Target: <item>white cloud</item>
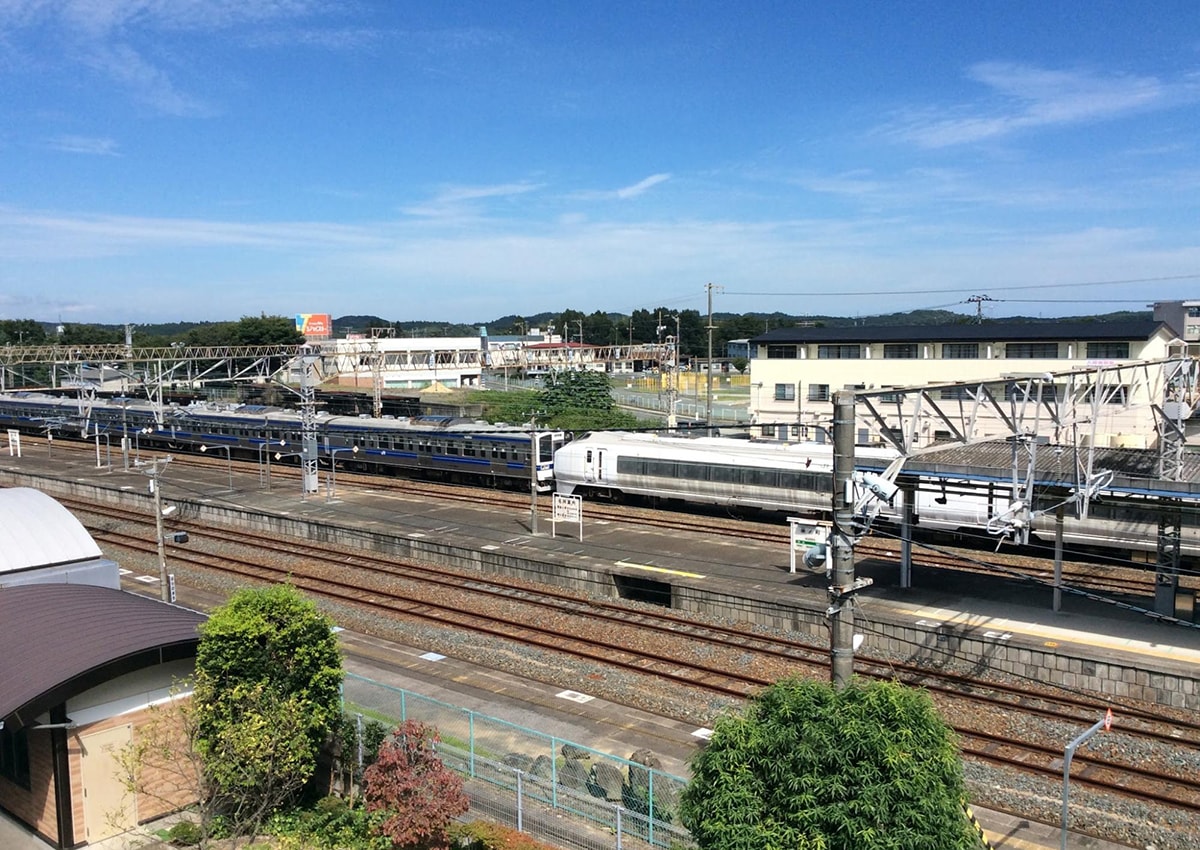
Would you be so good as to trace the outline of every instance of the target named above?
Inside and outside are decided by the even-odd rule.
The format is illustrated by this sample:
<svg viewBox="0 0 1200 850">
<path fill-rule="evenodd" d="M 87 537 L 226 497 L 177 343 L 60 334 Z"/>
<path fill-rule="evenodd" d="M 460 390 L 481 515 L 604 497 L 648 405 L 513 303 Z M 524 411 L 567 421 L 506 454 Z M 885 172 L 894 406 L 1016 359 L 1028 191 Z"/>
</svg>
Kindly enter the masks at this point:
<svg viewBox="0 0 1200 850">
<path fill-rule="evenodd" d="M 147 58 L 147 53 L 136 46 L 141 43 L 154 44 L 161 32 L 184 31 L 220 32 L 239 25 L 289 21 L 311 16 L 328 6 L 321 0 L 0 0 L 0 33 L 12 38 L 20 29 L 42 27 L 56 40 L 59 62 L 77 62 L 116 83 L 144 103 L 167 115 L 209 115 L 215 110 L 198 97 L 180 90 L 165 68 Z"/>
<path fill-rule="evenodd" d="M 91 137 L 72 135 L 62 135 L 49 140 L 47 144 L 53 149 L 69 153 L 74 153 L 107 156 L 119 156 L 118 144 L 114 139 L 102 137 Z"/>
<path fill-rule="evenodd" d="M 478 186 L 470 185 L 455 185 L 445 186 L 427 201 L 403 207 L 402 212 L 410 216 L 425 218 L 476 218 L 475 211 L 477 206 L 474 202 L 500 198 L 510 198 L 536 191 L 542 188 L 541 184 L 526 182 L 510 183 Z"/>
<path fill-rule="evenodd" d="M 1086 71 L 1060 71 L 1013 63 L 988 62 L 975 65 L 968 69 L 967 77 L 989 88 L 995 101 L 988 107 L 929 108 L 907 112 L 882 130 L 887 135 L 928 148 L 937 148 L 982 141 L 1034 129 L 1107 120 L 1145 110 L 1167 108 L 1200 97 L 1200 89 L 1194 76 L 1186 76 L 1174 84 L 1154 77 L 1126 75 L 1103 75 Z"/>
<path fill-rule="evenodd" d="M 645 178 L 637 183 L 630 186 L 618 189 L 615 193 L 618 198 L 625 199 L 638 196 L 642 194 L 651 188 L 670 179 L 671 175 L 668 173 L 658 173 Z"/>
<path fill-rule="evenodd" d="M 571 200 L 597 201 L 610 200 L 623 200 L 639 196 L 655 186 L 672 179 L 672 173 L 655 173 L 632 185 L 610 190 L 584 190 L 571 193 L 567 198 Z"/>
</svg>

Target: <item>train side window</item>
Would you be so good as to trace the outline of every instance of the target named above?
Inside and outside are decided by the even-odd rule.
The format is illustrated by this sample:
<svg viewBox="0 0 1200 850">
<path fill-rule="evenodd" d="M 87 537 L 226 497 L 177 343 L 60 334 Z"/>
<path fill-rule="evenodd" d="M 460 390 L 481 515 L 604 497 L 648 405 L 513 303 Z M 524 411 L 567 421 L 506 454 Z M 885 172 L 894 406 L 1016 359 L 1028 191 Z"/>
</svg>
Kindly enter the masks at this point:
<svg viewBox="0 0 1200 850">
<path fill-rule="evenodd" d="M 593 453 L 590 449 L 586 451 L 585 460 L 586 464 L 591 464 L 593 461 Z"/>
<path fill-rule="evenodd" d="M 710 468 L 710 480 L 723 483 L 740 483 L 740 468 L 732 466 L 722 465 L 715 465 Z"/>
<path fill-rule="evenodd" d="M 457 456 L 460 454 L 460 450 L 458 446 L 451 444 L 447 444 L 445 448 L 444 454 L 451 456 Z"/>
</svg>

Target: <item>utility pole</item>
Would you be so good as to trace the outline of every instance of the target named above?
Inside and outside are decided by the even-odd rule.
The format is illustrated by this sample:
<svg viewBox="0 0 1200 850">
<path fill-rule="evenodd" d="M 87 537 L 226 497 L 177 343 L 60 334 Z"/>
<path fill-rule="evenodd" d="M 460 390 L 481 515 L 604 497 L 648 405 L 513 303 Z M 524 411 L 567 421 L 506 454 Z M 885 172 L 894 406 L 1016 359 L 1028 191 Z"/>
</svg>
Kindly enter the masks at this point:
<svg viewBox="0 0 1200 850">
<path fill-rule="evenodd" d="M 581 346 L 584 342 L 583 325 L 583 319 L 577 319 L 576 322 L 578 326 L 579 330 L 579 340 Z"/>
<path fill-rule="evenodd" d="M 165 557 L 165 549 L 163 519 L 163 509 L 160 482 L 160 475 L 163 468 L 172 461 L 172 457 L 168 455 L 164 458 L 153 460 L 144 472 L 150 479 L 150 489 L 153 496 L 156 532 L 156 539 L 160 578 L 161 597 L 164 602 L 171 602 L 170 593 Z"/>
<path fill-rule="evenodd" d="M 854 573 L 854 544 L 852 482 L 854 469 L 855 425 L 854 409 L 855 395 L 850 389 L 834 392 L 833 446 L 834 450 L 833 499 L 833 519 L 829 597 L 830 605 L 827 611 L 830 621 L 831 651 L 831 680 L 834 688 L 839 689 L 848 685 L 853 675 L 854 605 L 855 578 Z"/>
<path fill-rule="evenodd" d="M 674 430 L 677 426 L 677 405 L 679 393 L 680 373 L 680 317 L 675 315 L 676 333 L 674 337 L 673 354 L 673 362 L 670 379 L 668 428 Z"/>
<path fill-rule="evenodd" d="M 712 301 L 713 291 L 715 287 L 713 283 L 706 283 L 708 312 L 708 321 L 707 325 L 708 337 L 707 360 L 707 386 L 705 416 L 705 426 L 711 426 L 712 420 L 713 387 L 712 382 L 713 354 L 713 316 Z"/>
<path fill-rule="evenodd" d="M 966 299 L 967 303 L 975 303 L 977 312 L 976 317 L 976 323 L 981 325 L 983 320 L 982 311 L 982 304 L 985 302 L 990 302 L 996 300 L 987 295 L 974 295 Z"/>
</svg>

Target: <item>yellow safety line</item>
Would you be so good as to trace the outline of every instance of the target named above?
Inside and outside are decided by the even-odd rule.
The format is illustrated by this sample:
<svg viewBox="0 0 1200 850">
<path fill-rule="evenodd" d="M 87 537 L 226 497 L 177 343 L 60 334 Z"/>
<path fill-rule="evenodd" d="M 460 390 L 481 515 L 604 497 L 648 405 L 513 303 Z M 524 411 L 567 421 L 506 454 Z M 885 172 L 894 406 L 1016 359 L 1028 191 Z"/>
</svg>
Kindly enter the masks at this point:
<svg viewBox="0 0 1200 850">
<path fill-rule="evenodd" d="M 643 570 L 647 571 L 675 575 L 690 578 L 705 578 L 705 575 L 679 570 L 669 569 L 621 561 L 619 561 L 614 564 L 619 567 L 624 567 Z"/>
</svg>

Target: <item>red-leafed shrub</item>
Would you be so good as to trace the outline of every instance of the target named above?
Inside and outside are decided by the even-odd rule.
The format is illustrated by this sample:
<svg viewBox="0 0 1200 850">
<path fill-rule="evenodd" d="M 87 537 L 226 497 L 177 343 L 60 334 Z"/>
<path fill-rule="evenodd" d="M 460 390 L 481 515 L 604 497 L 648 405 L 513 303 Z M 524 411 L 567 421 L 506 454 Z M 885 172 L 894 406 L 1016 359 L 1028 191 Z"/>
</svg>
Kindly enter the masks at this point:
<svg viewBox="0 0 1200 850">
<path fill-rule="evenodd" d="M 376 761 L 364 772 L 366 808 L 368 812 L 379 813 L 383 818 L 376 827 L 379 833 L 391 840 L 394 847 L 444 848 L 448 846 L 447 828 L 455 817 L 466 812 L 469 806 L 461 778 L 442 764 L 433 747 L 439 739 L 436 729 L 415 721 L 406 721 L 381 745 Z"/>
</svg>

